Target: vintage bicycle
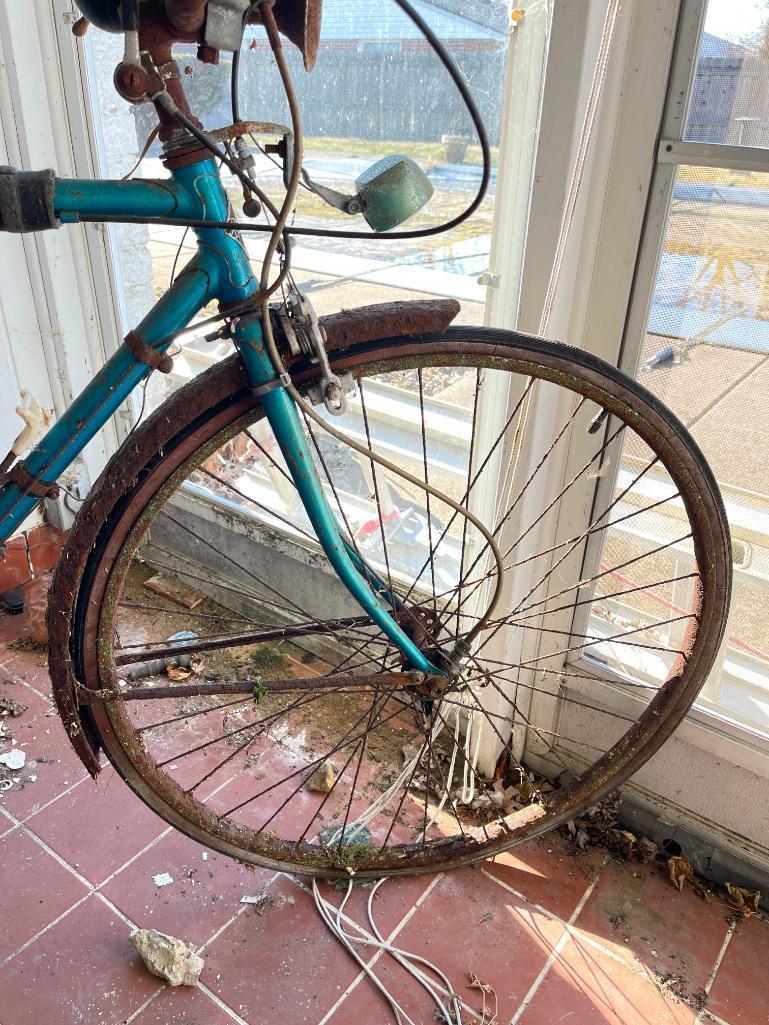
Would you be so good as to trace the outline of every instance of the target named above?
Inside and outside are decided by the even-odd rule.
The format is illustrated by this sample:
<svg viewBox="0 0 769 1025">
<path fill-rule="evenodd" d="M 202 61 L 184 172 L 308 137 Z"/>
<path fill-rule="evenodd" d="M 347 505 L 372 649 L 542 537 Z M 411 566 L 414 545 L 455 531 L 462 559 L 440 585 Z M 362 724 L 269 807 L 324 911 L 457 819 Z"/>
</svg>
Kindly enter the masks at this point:
<svg viewBox="0 0 769 1025">
<path fill-rule="evenodd" d="M 176 391 L 131 433 L 82 503 L 56 571 L 49 602 L 49 663 L 56 703 L 72 746 L 95 778 L 103 752 L 134 791 L 164 819 L 205 845 L 247 862 L 310 874 L 374 876 L 439 870 L 483 859 L 563 823 L 622 783 L 665 742 L 690 708 L 716 658 L 728 610 L 731 576 L 729 530 L 716 483 L 695 442 L 675 416 L 634 380 L 587 352 L 516 332 L 451 325 L 460 307 L 453 299 L 418 300 L 345 310 L 319 319 L 291 273 L 291 241 L 304 232 L 354 237 L 361 233 L 288 225 L 300 187 L 369 225 L 368 237 L 417 237 L 449 228 L 477 210 L 489 179 L 489 145 L 468 89 L 439 40 L 406 0 L 395 0 L 426 36 L 469 108 L 485 158 L 478 196 L 448 225 L 393 231 L 433 195 L 426 173 L 405 156 L 379 160 L 348 196 L 313 181 L 302 167 L 304 133 L 280 34 L 298 46 L 310 71 L 320 35 L 320 0 L 77 0 L 94 27 L 125 34 L 125 55 L 114 76 L 121 97 L 156 107 L 167 179 L 65 180 L 50 172 L 0 172 L 2 230 L 24 233 L 94 220 L 187 226 L 198 240 L 194 257 L 69 409 L 27 454 L 13 449 L 0 466 L 0 537 L 8 538 L 110 416 L 150 374 L 172 369 L 170 349 L 192 323 L 210 341 L 231 341 L 235 352 Z M 288 100 L 291 127 L 241 121 L 238 106 L 238 61 L 244 26 L 263 25 Z M 197 42 L 202 60 L 233 52 L 233 125 L 205 132 L 187 104 L 171 46 Z M 282 165 L 283 199 L 276 205 L 260 185 L 250 141 L 263 138 L 262 151 Z M 144 583 L 160 571 L 198 593 L 186 606 L 149 593 Z M 242 240 L 247 232 L 266 232 L 267 246 L 258 276 Z M 244 194 L 244 216 L 236 220 L 220 168 L 230 170 Z M 219 312 L 195 320 L 213 302 Z"/>
</svg>

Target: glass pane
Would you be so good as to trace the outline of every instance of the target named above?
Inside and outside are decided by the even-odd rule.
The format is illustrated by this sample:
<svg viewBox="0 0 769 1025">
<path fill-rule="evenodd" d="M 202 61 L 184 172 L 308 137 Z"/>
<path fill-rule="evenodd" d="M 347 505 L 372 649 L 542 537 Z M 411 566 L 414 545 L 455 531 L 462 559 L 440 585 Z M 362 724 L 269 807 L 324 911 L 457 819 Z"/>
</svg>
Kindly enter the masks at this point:
<svg viewBox="0 0 769 1025">
<path fill-rule="evenodd" d="M 306 74 L 299 51 L 286 44 L 285 53 L 300 102 L 305 133 L 305 169 L 316 182 L 350 194 L 360 173 L 381 157 L 397 153 L 413 158 L 430 177 L 435 196 L 404 228 L 425 227 L 453 218 L 472 200 L 481 177 L 481 156 L 470 117 L 444 68 L 410 20 L 393 4 L 377 5 L 346 0 L 324 0 L 320 50 L 314 71 Z M 483 323 L 485 290 L 477 279 L 488 267 L 503 89 L 509 33 L 509 3 L 493 0 L 466 14 L 454 0 L 438 0 L 422 12 L 458 63 L 482 112 L 492 146 L 494 168 L 488 197 L 472 219 L 450 233 L 411 241 L 296 239 L 292 263 L 293 275 L 320 315 L 370 303 L 448 295 L 461 300 L 464 323 Z M 111 228 L 126 331 L 133 327 L 194 253 L 194 234 L 169 226 Z M 101 140 L 102 174 L 122 177 L 136 161 L 156 120 L 150 105 L 132 107 L 120 100 L 111 84 L 114 67 L 122 57 L 120 38 L 90 31 L 92 93 Z M 323 457 L 340 472 L 341 513 L 359 542 L 370 547 L 369 557 L 376 561 L 376 547 L 403 536 L 412 546 L 428 520 L 424 494 L 408 495 L 408 487 L 393 484 L 392 523 L 375 524 L 370 487 L 351 453 L 331 438 L 323 438 Z M 242 512 L 265 518 L 279 531 L 306 530 L 308 525 L 281 473 L 251 445 L 233 452 L 224 476 L 242 478 Z M 279 77 L 262 29 L 247 28 L 240 60 L 239 117 L 255 121 L 291 122 Z M 233 122 L 230 98 L 231 56 L 223 53 L 219 65 L 200 64 L 192 44 L 174 48 L 192 110 L 210 131 Z M 383 418 L 409 458 L 420 453 L 421 437 L 412 411 L 419 398 L 414 374 L 372 383 L 372 433 L 375 437 Z M 214 344 L 187 335 L 170 376 L 152 375 L 144 407 L 147 414 L 174 389 L 234 351 L 231 343 Z M 361 217 L 351 218 L 325 205 L 312 192 L 300 191 L 292 224 L 370 231 Z M 439 414 L 463 419 L 466 398 L 456 381 L 424 380 L 425 396 Z M 259 183 L 280 205 L 283 176 L 273 157 L 254 149 Z M 167 177 L 156 141 L 134 175 L 152 178 Z M 242 217 L 242 188 L 233 175 L 223 176 L 237 218 Z M 264 236 L 250 235 L 246 241 L 256 267 L 265 245 Z M 360 399 L 352 396 L 348 420 L 360 416 Z M 408 538 L 401 510 L 413 505 Z M 449 564 L 441 569 L 449 578 L 458 568 Z M 467 459 L 460 446 L 451 458 Z"/>
<path fill-rule="evenodd" d="M 684 137 L 688 141 L 764 147 L 769 146 L 769 8 L 764 0 L 709 0 L 703 34 L 701 39 Z"/>
<path fill-rule="evenodd" d="M 394 4 L 375 7 L 346 0 L 324 0 L 319 58 L 312 73 L 305 72 L 299 51 L 287 44 L 285 51 L 303 114 L 306 171 L 319 183 L 350 193 L 359 174 L 381 157 L 395 153 L 412 157 L 427 173 L 435 190 L 433 198 L 404 228 L 426 227 L 452 218 L 471 201 L 480 179 L 481 159 L 472 123 L 447 73 L 413 24 Z M 441 295 L 459 298 L 466 323 L 482 323 L 486 289 L 476 280 L 488 267 L 496 166 L 488 197 L 474 217 L 451 233 L 407 242 L 298 238 L 293 259 L 294 277 L 321 314 L 368 303 Z M 448 46 L 466 78 L 484 118 L 496 163 L 509 32 L 509 3 L 488 3 L 466 16 L 452 0 L 439 0 L 423 13 L 434 30 Z M 194 236 L 174 227 L 111 227 L 125 330 L 132 328 L 193 254 Z M 112 83 L 113 70 L 122 56 L 122 38 L 93 31 L 87 37 L 102 175 L 121 178 L 136 160 L 156 120 L 151 105 L 129 106 L 116 95 Z M 279 77 L 262 29 L 247 28 L 240 63 L 240 118 L 288 124 L 289 117 Z M 191 43 L 174 47 L 191 107 L 209 131 L 231 124 L 230 55 L 222 53 L 219 65 L 200 64 Z M 302 189 L 292 221 L 300 225 L 370 231 L 361 217 L 351 218 L 326 206 L 316 195 Z M 229 345 L 216 347 L 191 340 L 176 363 L 176 385 L 232 351 Z M 280 203 L 281 174 L 273 159 L 255 149 L 260 184 Z M 134 176 L 166 177 L 159 142 L 154 143 Z M 242 191 L 234 176 L 225 173 L 225 183 L 237 216 L 242 217 Z M 251 235 L 248 243 L 256 261 L 264 246 L 263 236 Z M 162 397 L 162 383 L 155 380 L 148 409 Z"/>
<path fill-rule="evenodd" d="M 641 360 L 639 380 L 673 410 L 689 428 L 710 463 L 721 487 L 732 530 L 735 577 L 732 611 L 722 664 L 701 696 L 701 704 L 769 734 L 769 621 L 765 613 L 769 583 L 769 462 L 766 457 L 765 430 L 769 372 L 769 175 L 730 175 L 730 185 L 718 188 L 710 182 L 711 169 L 680 167 L 676 182 Z M 609 615 L 660 617 L 660 609 L 668 608 L 672 619 L 683 602 L 673 586 L 650 586 L 630 599 L 597 602 L 593 608 L 596 622 Z M 646 514 L 647 523 L 631 535 L 614 526 L 607 541 L 632 557 L 636 546 L 664 544 L 675 539 L 677 510 L 675 501 Z M 692 551 L 688 542 L 666 548 L 659 581 L 687 573 Z M 633 676 L 644 677 L 644 666 L 623 666 L 615 652 L 601 651 L 602 659 Z M 637 463 L 637 453 L 626 452 L 618 488 Z M 648 485 L 651 502 L 663 497 L 664 483 L 651 477 Z"/>
</svg>

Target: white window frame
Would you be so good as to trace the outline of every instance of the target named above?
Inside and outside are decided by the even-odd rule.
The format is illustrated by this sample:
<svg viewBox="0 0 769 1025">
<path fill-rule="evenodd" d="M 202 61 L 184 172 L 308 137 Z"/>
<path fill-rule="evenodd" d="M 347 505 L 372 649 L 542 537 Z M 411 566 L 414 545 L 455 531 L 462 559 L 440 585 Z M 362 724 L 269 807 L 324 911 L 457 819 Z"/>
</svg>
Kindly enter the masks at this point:
<svg viewBox="0 0 769 1025">
<path fill-rule="evenodd" d="M 561 287 L 562 298 L 555 311 L 549 336 L 581 345 L 635 377 L 659 264 L 677 163 L 769 171 L 769 152 L 755 148 L 682 142 L 685 120 L 707 0 L 683 0 L 666 5 L 637 2 L 623 5 L 628 21 L 618 24 L 615 51 L 596 133 L 593 160 L 583 188 L 583 214 L 576 227 L 579 264 Z M 706 708 L 694 707 L 676 735 L 688 743 L 764 778 L 769 777 L 769 740 L 759 732 Z M 527 248 L 517 326 L 534 332 L 547 278 L 554 234 L 552 207 L 563 185 L 562 179 L 537 175 L 528 229 L 531 242 Z M 572 671 L 592 673 L 601 686 L 571 683 L 570 689 L 586 692 L 615 711 L 632 710 L 637 703 L 621 675 L 584 657 L 572 663 Z M 550 697 L 536 692 L 527 713 L 538 725 L 556 732 L 559 719 L 558 682 L 554 682 Z M 558 88 L 554 97 L 545 92 L 543 125 L 558 117 Z M 538 745 L 528 730 L 524 753 L 534 764 L 538 761 Z M 556 0 L 550 58 L 558 42 L 559 16 L 566 13 Z M 551 157 L 556 143 L 544 135 L 536 161 Z M 564 480 L 571 466 L 584 463 L 572 449 L 564 461 Z M 577 634 L 582 628 L 570 613 L 563 625 Z M 574 524 L 558 524 L 559 537 L 573 533 Z M 574 115 L 567 101 L 563 106 L 565 119 Z M 666 49 L 659 31 L 670 34 Z"/>
</svg>

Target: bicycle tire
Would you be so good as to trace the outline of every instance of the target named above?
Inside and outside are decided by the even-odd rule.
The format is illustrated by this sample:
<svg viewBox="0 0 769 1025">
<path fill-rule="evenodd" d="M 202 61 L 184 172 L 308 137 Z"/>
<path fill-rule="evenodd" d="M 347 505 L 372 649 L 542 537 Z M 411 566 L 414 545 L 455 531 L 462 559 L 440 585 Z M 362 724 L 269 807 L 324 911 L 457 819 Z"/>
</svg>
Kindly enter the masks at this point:
<svg viewBox="0 0 769 1025">
<path fill-rule="evenodd" d="M 250 390 L 237 355 L 182 388 L 141 425 L 112 460 L 88 496 L 71 532 L 51 591 L 51 667 L 55 691 L 64 692 L 74 676 L 87 690 L 110 693 L 110 700 L 94 699 L 80 711 L 95 743 L 101 744 L 120 775 L 151 808 L 187 835 L 240 860 L 277 869 L 326 876 L 345 876 L 352 867 L 359 877 L 441 870 L 487 858 L 566 821 L 625 781 L 664 743 L 689 710 L 716 658 L 727 615 L 731 581 L 730 545 L 727 520 L 716 482 L 695 442 L 674 415 L 642 386 L 591 354 L 557 343 L 504 331 L 458 327 L 439 335 L 368 342 L 331 355 L 332 371 L 368 381 L 371 374 L 407 374 L 437 366 L 502 371 L 564 389 L 582 404 L 597 404 L 616 422 L 631 428 L 669 473 L 689 521 L 698 572 L 685 648 L 648 704 L 624 734 L 579 775 L 563 778 L 561 787 L 507 816 L 500 827 L 457 837 L 394 844 L 379 851 L 374 843 L 338 845 L 332 851 L 317 843 L 290 841 L 232 819 L 192 795 L 153 761 L 124 707 L 109 650 L 113 640 L 115 595 L 137 550 L 138 541 L 163 505 L 164 496 L 245 425 L 257 421 L 260 407 Z M 303 364 L 292 371 L 296 384 L 305 390 L 316 376 L 316 369 Z M 428 808 L 429 769 L 424 804 Z"/>
</svg>

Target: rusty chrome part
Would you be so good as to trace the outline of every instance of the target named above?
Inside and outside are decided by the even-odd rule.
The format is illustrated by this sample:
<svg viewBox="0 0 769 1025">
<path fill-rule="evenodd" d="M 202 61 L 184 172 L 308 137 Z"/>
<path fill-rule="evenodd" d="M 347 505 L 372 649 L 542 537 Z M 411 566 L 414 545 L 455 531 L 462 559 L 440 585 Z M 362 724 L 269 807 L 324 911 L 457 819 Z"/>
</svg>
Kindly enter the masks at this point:
<svg viewBox="0 0 769 1025">
<path fill-rule="evenodd" d="M 28 472 L 22 461 L 18 461 L 0 474 L 0 486 L 6 482 L 10 482 L 16 485 L 24 495 L 31 495 L 37 498 L 55 499 L 59 496 L 60 490 L 56 484 L 46 482 Z M 6 455 L 4 462 L 9 459 Z"/>
<path fill-rule="evenodd" d="M 168 136 L 165 140 L 163 163 L 166 168 L 171 170 L 210 158 L 211 152 L 188 133 L 177 126 L 177 134 Z M 246 135 L 290 135 L 290 130 L 286 126 L 271 122 L 240 121 L 225 127 L 206 132 L 207 136 L 213 141 L 220 144 L 232 141 Z"/>
<path fill-rule="evenodd" d="M 334 356 L 334 372 L 352 372 L 358 376 L 420 365 L 463 366 L 480 364 L 572 387 L 617 414 L 632 416 L 636 433 L 662 455 L 695 529 L 695 553 L 703 585 L 691 604 L 693 617 L 681 655 L 642 715 L 592 767 L 545 800 L 485 828 L 487 833 L 368 851 L 355 870 L 360 877 L 413 873 L 452 867 L 489 856 L 558 825 L 631 775 L 670 735 L 690 707 L 717 652 L 728 602 L 730 559 L 724 513 L 708 469 L 694 457 L 684 434 L 667 411 L 637 385 L 588 354 L 513 334 L 483 329 L 457 329 L 445 335 L 409 341 L 399 337 L 375 350 L 365 345 Z M 87 500 L 75 524 L 55 579 L 50 606 L 58 611 L 50 622 L 52 680 L 58 707 L 76 700 L 69 665 L 69 638 L 74 637 L 81 679 L 85 686 L 113 686 L 110 656 L 100 669 L 97 638 L 111 645 L 109 609 L 120 586 L 121 554 L 132 530 L 140 531 L 152 503 L 160 500 L 165 486 L 203 446 L 221 444 L 255 420 L 252 402 L 237 355 L 209 370 L 203 378 L 179 391 L 132 435 L 130 447 L 111 465 Z M 168 776 L 138 743 L 121 701 L 78 709 L 78 723 L 94 725 L 91 736 L 103 740 L 117 769 L 152 807 L 185 833 L 235 858 L 282 869 L 347 878 L 348 872 L 313 843 L 296 844 L 218 815 Z M 300 388 L 317 376 L 317 370 L 299 365 L 294 379 Z M 158 450 L 165 452 L 163 462 L 153 462 Z M 90 557 L 94 561 L 86 579 L 83 575 Z"/>
<path fill-rule="evenodd" d="M 170 373 L 173 369 L 173 359 L 168 353 L 162 354 L 154 349 L 134 331 L 130 331 L 123 340 L 137 361 L 164 374 Z"/>
</svg>

